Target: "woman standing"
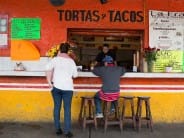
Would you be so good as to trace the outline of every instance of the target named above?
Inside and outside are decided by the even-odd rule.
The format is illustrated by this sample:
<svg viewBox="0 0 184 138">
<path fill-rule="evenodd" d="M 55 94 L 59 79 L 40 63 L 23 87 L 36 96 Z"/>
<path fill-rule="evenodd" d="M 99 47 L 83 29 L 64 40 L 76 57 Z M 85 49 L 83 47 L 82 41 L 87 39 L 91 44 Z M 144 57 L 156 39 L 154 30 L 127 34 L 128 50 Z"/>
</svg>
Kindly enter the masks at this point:
<svg viewBox="0 0 184 138">
<path fill-rule="evenodd" d="M 73 94 L 73 78 L 77 77 L 78 76 L 77 69 L 75 62 L 67 54 L 70 46 L 68 43 L 61 43 L 60 46 L 58 55 L 51 60 L 46 66 L 46 75 L 47 81 L 51 89 L 51 91 L 54 103 L 54 122 L 56 130 L 56 134 L 60 136 L 63 132 L 60 125 L 60 114 L 62 102 L 63 100 L 64 108 L 64 132 L 65 136 L 70 138 L 74 136 L 73 135 L 71 132 L 71 105 Z"/>
</svg>

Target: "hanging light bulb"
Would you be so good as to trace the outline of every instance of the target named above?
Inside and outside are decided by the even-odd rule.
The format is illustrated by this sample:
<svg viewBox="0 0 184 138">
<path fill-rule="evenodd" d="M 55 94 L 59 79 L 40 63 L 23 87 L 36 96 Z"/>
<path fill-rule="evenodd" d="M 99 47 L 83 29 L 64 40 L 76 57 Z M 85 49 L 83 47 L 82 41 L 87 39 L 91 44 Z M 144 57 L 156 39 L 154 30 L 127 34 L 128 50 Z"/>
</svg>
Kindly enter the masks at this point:
<svg viewBox="0 0 184 138">
<path fill-rule="evenodd" d="M 108 0 L 100 0 L 101 4 L 104 4 L 108 2 Z"/>
<path fill-rule="evenodd" d="M 65 2 L 65 0 L 49 0 L 53 6 L 60 6 L 64 4 Z"/>
</svg>

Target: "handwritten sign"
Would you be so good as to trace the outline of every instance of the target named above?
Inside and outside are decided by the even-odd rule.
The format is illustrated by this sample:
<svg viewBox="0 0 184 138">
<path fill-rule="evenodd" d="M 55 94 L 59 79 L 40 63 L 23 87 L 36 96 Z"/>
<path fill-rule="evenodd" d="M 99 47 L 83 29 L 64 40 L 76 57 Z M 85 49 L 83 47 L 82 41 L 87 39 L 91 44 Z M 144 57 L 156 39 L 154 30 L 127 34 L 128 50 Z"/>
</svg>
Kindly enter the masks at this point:
<svg viewBox="0 0 184 138">
<path fill-rule="evenodd" d="M 11 38 L 14 39 L 40 39 L 40 22 L 41 22 L 39 18 L 13 18 L 11 21 Z"/>
<path fill-rule="evenodd" d="M 149 46 L 152 47 L 156 47 L 162 50 L 183 50 L 184 48 L 184 12 L 178 12 L 160 11 L 156 11 L 153 10 L 149 11 Z"/>
<path fill-rule="evenodd" d="M 183 68 L 183 51 L 179 51 L 180 50 L 176 51 L 159 51 L 157 55 L 157 59 L 154 65 L 154 72 L 165 72 L 165 67 L 169 65 L 173 66 L 172 67 L 172 72 L 182 72 Z"/>
</svg>

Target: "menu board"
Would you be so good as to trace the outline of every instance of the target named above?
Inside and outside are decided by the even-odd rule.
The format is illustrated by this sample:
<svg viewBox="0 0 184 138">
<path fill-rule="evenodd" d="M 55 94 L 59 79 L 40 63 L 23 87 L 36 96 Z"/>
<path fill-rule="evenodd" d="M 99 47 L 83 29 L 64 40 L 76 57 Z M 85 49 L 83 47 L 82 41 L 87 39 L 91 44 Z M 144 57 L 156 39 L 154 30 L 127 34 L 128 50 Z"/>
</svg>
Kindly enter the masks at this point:
<svg viewBox="0 0 184 138">
<path fill-rule="evenodd" d="M 164 50 L 166 51 L 159 51 L 157 54 L 157 59 L 154 65 L 154 67 L 153 71 L 156 72 L 165 72 L 165 67 L 170 65 L 171 67 L 172 65 L 172 72 L 182 72 L 183 68 L 184 68 L 183 65 L 183 60 L 184 62 L 183 58 L 184 58 L 183 54 L 184 52 L 180 50 L 172 51 L 168 51 Z"/>
<path fill-rule="evenodd" d="M 176 12 L 164 11 L 160 11 L 150 10 L 149 13 L 149 46 L 158 48 L 162 50 L 184 50 L 184 12 Z"/>
<path fill-rule="evenodd" d="M 40 39 L 40 22 L 41 22 L 40 18 L 12 18 L 11 23 L 11 38 L 14 39 Z"/>
</svg>

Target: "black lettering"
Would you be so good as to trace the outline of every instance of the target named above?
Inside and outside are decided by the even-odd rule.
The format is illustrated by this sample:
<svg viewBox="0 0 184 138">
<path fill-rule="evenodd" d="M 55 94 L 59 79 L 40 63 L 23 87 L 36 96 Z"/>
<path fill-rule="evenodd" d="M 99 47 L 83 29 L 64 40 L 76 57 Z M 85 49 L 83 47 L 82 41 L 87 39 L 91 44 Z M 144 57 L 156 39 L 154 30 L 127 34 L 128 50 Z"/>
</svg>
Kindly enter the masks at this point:
<svg viewBox="0 0 184 138">
<path fill-rule="evenodd" d="M 168 18 L 170 16 L 170 12 L 168 12 Z"/>
<path fill-rule="evenodd" d="M 152 17 L 156 17 L 157 16 L 152 14 L 155 12 L 151 11 L 151 15 Z"/>
<path fill-rule="evenodd" d="M 174 13 L 175 18 L 176 17 L 178 13 Z"/>
<path fill-rule="evenodd" d="M 99 11 L 95 10 L 93 12 L 93 21 L 97 22 L 98 21 L 100 20 Z"/>
<path fill-rule="evenodd" d="M 138 16 L 137 21 L 138 22 L 143 22 L 144 18 L 142 14 L 144 13 L 142 11 L 138 11 L 137 14 L 137 18 Z"/>
<path fill-rule="evenodd" d="M 65 13 L 65 21 L 71 21 L 72 19 L 72 12 L 70 10 L 66 10 Z"/>
<path fill-rule="evenodd" d="M 124 22 L 128 22 L 129 20 L 130 19 L 126 18 L 126 15 L 124 15 L 128 13 L 129 15 L 129 11 L 123 11 L 122 14 L 122 19 Z"/>
<path fill-rule="evenodd" d="M 64 10 L 57 10 L 57 11 L 59 14 L 59 19 L 61 22 L 63 18 L 63 14 Z"/>
<path fill-rule="evenodd" d="M 73 19 L 71 20 L 75 21 L 79 21 L 79 14 L 78 16 L 79 12 L 77 10 L 73 10 Z"/>
<path fill-rule="evenodd" d="M 90 11 L 87 11 L 85 18 L 85 21 L 90 21 L 91 23 L 92 19 L 92 16 Z"/>
<path fill-rule="evenodd" d="M 117 11 L 116 13 L 113 21 L 116 22 L 117 21 L 121 22 L 121 15 L 120 11 Z"/>
<path fill-rule="evenodd" d="M 109 21 L 112 22 L 142 22 L 144 19 L 143 12 L 141 11 L 127 11 L 129 10 L 122 11 L 118 11 L 110 10 L 108 11 L 109 15 L 107 16 L 106 13 L 103 13 L 101 16 L 98 10 L 57 10 L 57 11 L 59 15 L 59 20 L 61 21 L 65 20 L 66 21 L 79 21 L 92 22 L 96 22 L 101 21 L 99 20 L 109 16 Z M 182 16 L 182 14 L 173 14 L 176 16 Z M 154 16 L 153 13 L 151 13 L 153 17 Z"/>
<path fill-rule="evenodd" d="M 81 16 L 81 20 L 84 21 L 85 21 L 85 12 L 87 11 L 83 10 L 80 10 Z"/>
<path fill-rule="evenodd" d="M 130 11 L 130 21 L 132 22 L 136 22 L 136 12 L 134 11 Z"/>
<path fill-rule="evenodd" d="M 163 17 L 164 16 L 162 12 L 158 12 L 157 16 L 159 17 Z"/>
<path fill-rule="evenodd" d="M 110 10 L 107 12 L 111 13 L 109 15 L 110 22 L 113 22 L 113 15 L 114 11 Z"/>
</svg>

